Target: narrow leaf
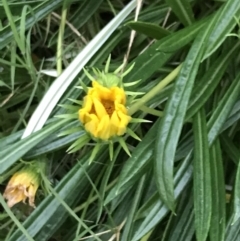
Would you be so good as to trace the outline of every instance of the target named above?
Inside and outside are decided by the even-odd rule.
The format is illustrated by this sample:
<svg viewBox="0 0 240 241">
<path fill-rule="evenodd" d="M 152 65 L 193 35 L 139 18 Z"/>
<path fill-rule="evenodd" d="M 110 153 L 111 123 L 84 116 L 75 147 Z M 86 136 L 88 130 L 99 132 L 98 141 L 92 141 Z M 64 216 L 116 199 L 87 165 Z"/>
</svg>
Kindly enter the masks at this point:
<svg viewBox="0 0 240 241">
<path fill-rule="evenodd" d="M 66 123 L 66 120 L 62 120 L 57 123 L 54 123 L 54 125 L 49 125 L 47 126 L 42 130 L 38 132 L 34 133 L 26 138 L 19 141 L 14 144 L 10 145 L 8 148 L 3 151 L 0 152 L 0 174 L 1 174 L 9 168 L 25 154 L 36 145 L 41 141 L 56 131 Z"/>
<path fill-rule="evenodd" d="M 239 162 L 236 175 L 234 189 L 234 214 L 232 224 L 234 225 L 236 221 L 240 218 L 240 162 Z"/>
<path fill-rule="evenodd" d="M 214 22 L 214 26 L 212 31 L 207 41 L 206 48 L 205 52 L 204 53 L 203 59 L 205 59 L 211 55 L 223 42 L 227 37 L 227 34 L 230 33 L 237 23 L 235 19 L 234 18 L 235 14 L 238 18 L 239 17 L 240 11 L 240 4 L 239 0 L 228 0 L 224 5 L 217 13 L 217 17 Z"/>
<path fill-rule="evenodd" d="M 190 2 L 187 0 L 166 0 L 166 2 L 171 8 L 175 14 L 184 25 L 187 26 L 192 24 L 194 20 L 194 16 L 193 12 L 191 8 Z"/>
<path fill-rule="evenodd" d="M 158 25 L 156 24 L 143 22 L 139 21 L 135 22 L 136 21 L 132 21 L 125 24 L 130 27 L 139 33 L 141 33 L 146 35 L 149 37 L 156 39 L 160 39 L 170 34 L 170 31 L 166 30 Z"/>
<path fill-rule="evenodd" d="M 152 209 L 150 209 L 147 215 L 139 225 L 133 238 L 131 241 L 136 241 L 143 237 L 145 235 L 157 225 L 165 216 L 168 212 L 169 210 L 165 204 L 159 199 L 157 199 Z M 179 196 L 186 187 L 186 186 L 190 180 L 192 175 L 192 167 L 190 163 L 192 159 L 192 152 L 189 153 L 189 154 L 184 160 L 181 164 L 180 168 L 177 171 L 175 177 L 175 184 L 176 182 L 175 193 L 176 197 L 180 197 Z"/>
<path fill-rule="evenodd" d="M 174 33 L 172 33 L 168 36 L 163 39 L 162 40 L 157 49 L 158 51 L 167 52 L 172 52 L 176 51 L 184 46 L 193 40 L 197 35 L 202 28 L 209 22 L 211 18 L 209 17 L 207 17 L 194 23 L 190 26 L 184 28 Z M 177 42 L 176 40 L 177 38 Z"/>
<path fill-rule="evenodd" d="M 216 141 L 210 149 L 210 165 L 212 189 L 211 188 L 212 198 L 212 213 L 210 229 L 210 240 L 213 241 L 224 241 L 226 221 L 226 200 L 225 187 L 224 174 L 223 170 L 222 155 L 219 140 L 217 139 Z"/>
<path fill-rule="evenodd" d="M 165 204 L 172 210 L 174 210 L 174 199 L 173 170 L 173 164 L 178 141 L 184 121 L 184 119 L 194 82 L 198 69 L 204 47 L 204 41 L 211 27 L 210 23 L 207 29 L 200 32 L 193 44 L 183 65 L 178 78 L 175 83 L 174 90 L 167 103 L 164 113 L 165 113 L 160 123 L 157 134 L 154 159 L 155 167 L 155 172 L 157 187 L 160 195 Z"/>
<path fill-rule="evenodd" d="M 236 52 L 240 45 L 240 41 L 238 41 L 232 48 L 228 49 L 221 54 L 218 59 L 214 62 L 203 76 L 199 81 L 194 87 L 193 91 L 186 116 L 185 119 L 187 120 L 193 116 L 206 102 L 212 94 L 219 83 L 222 79 L 223 74 L 224 74 L 226 69 L 230 62 L 231 58 L 233 58 L 234 57 Z"/>
<path fill-rule="evenodd" d="M 209 150 L 207 134 L 207 130 L 206 119 L 204 109 L 200 109 L 200 111 L 194 116 L 193 120 L 194 142 L 194 171 L 193 175 L 194 179 L 194 204 L 195 222 L 196 236 L 198 241 L 205 241 L 207 237 L 210 226 L 212 208 L 211 184 L 210 165 Z"/>
<path fill-rule="evenodd" d="M 208 135 L 210 146 L 220 132 L 222 127 L 230 113 L 235 103 L 236 102 L 240 92 L 240 71 L 232 83 L 223 97 L 218 104 L 211 117 L 209 121 L 208 122 L 208 129 L 209 131 Z"/>
</svg>

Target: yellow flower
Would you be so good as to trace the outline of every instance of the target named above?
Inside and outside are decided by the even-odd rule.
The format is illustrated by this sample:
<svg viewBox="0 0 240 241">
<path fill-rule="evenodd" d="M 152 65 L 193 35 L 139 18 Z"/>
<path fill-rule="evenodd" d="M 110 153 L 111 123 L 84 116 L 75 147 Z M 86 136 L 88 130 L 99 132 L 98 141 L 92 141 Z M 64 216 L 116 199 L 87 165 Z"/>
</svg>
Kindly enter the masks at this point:
<svg viewBox="0 0 240 241">
<path fill-rule="evenodd" d="M 34 203 L 35 197 L 36 192 L 39 186 L 39 177 L 38 173 L 35 172 L 29 168 L 25 168 L 18 172 L 13 175 L 8 184 L 3 195 L 4 197 L 7 201 L 8 206 L 11 207 L 20 202 L 21 201 L 25 202 L 28 197 L 30 207 L 31 206 L 35 207 Z"/>
<path fill-rule="evenodd" d="M 113 86 L 108 88 L 101 85 L 96 81 L 92 81 L 92 88 L 89 89 L 87 94 L 84 98 L 83 108 L 79 109 L 79 117 L 80 121 L 84 124 L 86 130 L 92 134 L 96 138 L 104 140 L 108 140 L 113 137 L 122 135 L 126 132 L 126 128 L 131 119 L 131 117 L 127 114 L 126 101 L 126 96 L 124 91 L 121 87 Z"/>
</svg>

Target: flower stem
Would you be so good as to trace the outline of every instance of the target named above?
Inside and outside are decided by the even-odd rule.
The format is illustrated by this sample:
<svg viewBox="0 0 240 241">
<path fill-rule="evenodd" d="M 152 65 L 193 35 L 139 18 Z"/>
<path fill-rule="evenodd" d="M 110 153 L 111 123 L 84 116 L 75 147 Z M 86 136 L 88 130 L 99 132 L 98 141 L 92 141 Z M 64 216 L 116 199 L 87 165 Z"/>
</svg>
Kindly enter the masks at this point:
<svg viewBox="0 0 240 241">
<path fill-rule="evenodd" d="M 133 104 L 128 111 L 129 116 L 130 115 L 132 115 L 137 111 L 138 111 L 141 106 L 142 106 L 152 98 L 156 95 L 166 86 L 175 79 L 178 74 L 179 74 L 182 64 L 181 64 L 176 68 L 167 76 L 156 86 L 152 89 L 146 94 L 138 101 Z"/>
</svg>

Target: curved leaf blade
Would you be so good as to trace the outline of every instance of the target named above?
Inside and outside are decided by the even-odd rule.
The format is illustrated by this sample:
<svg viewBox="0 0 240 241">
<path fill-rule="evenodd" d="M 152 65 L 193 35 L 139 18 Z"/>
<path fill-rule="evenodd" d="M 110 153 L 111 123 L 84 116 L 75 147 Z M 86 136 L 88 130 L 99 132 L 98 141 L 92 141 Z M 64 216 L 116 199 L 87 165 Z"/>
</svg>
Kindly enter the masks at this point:
<svg viewBox="0 0 240 241">
<path fill-rule="evenodd" d="M 178 141 L 184 121 L 184 119 L 194 82 L 200 64 L 201 58 L 204 48 L 204 42 L 211 28 L 211 24 L 209 24 L 207 29 L 200 32 L 189 52 L 178 77 L 175 83 L 174 90 L 167 103 L 164 113 L 165 113 L 159 125 L 156 140 L 154 160 L 156 182 L 159 193 L 164 203 L 173 211 L 175 207 L 174 200 L 173 169 L 173 164 Z"/>
</svg>

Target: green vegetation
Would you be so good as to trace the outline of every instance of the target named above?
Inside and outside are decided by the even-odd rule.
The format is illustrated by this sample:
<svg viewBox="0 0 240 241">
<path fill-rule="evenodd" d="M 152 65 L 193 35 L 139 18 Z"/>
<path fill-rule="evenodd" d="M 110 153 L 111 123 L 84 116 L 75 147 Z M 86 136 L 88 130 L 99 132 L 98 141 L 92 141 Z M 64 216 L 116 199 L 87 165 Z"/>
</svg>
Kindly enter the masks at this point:
<svg viewBox="0 0 240 241">
<path fill-rule="evenodd" d="M 163 241 L 240 241 L 240 147 L 239 143 L 240 95 L 240 0 L 206 0 L 200 1 L 178 0 L 153 0 L 139 1 L 111 0 L 43 0 L 33 1 L 0 0 L 0 211 L 0 241 L 76 241 L 80 240 Z M 121 74 L 134 64 L 133 68 L 123 79 L 127 96 L 128 114 L 132 116 L 132 121 L 122 139 L 106 145 L 91 139 L 76 114 L 91 83 L 83 67 L 94 77 L 93 67 L 104 71 L 111 53 L 109 73 L 121 66 Z M 35 196 L 35 205 L 20 202 L 9 209 L 4 193 L 12 175 L 33 162 L 39 175 L 30 174 L 41 183 Z M 24 194 L 31 193 L 29 186 L 35 183 L 29 182 Z"/>
</svg>

